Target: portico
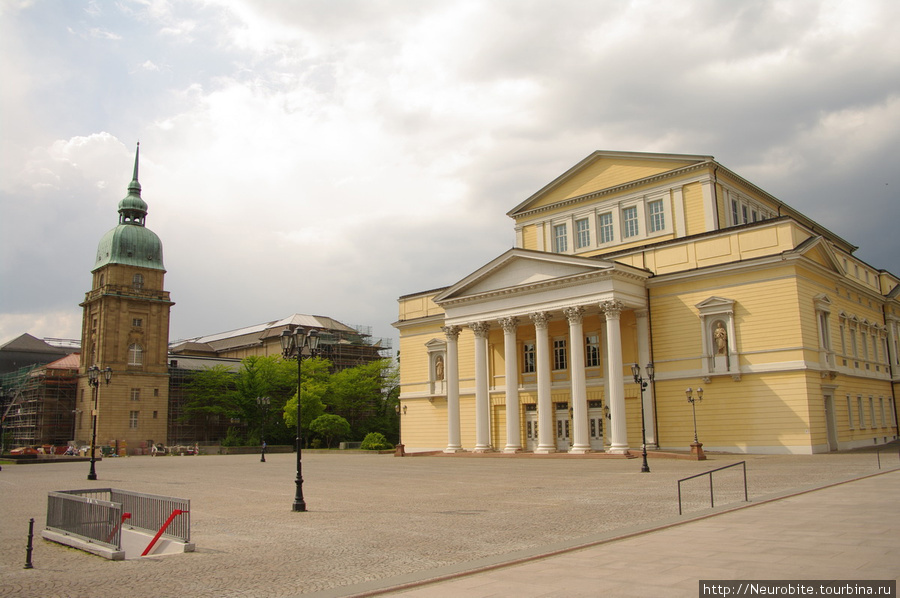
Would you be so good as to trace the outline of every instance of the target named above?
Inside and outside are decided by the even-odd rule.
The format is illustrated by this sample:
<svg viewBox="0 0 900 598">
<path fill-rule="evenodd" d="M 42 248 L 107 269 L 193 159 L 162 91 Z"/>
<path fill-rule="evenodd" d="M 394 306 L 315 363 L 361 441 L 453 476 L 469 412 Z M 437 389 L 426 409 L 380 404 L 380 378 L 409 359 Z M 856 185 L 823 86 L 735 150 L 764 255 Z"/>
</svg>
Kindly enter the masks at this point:
<svg viewBox="0 0 900 598">
<path fill-rule="evenodd" d="M 592 451 L 587 370 L 603 369 L 589 381 L 594 395 L 601 395 L 608 418 L 607 452 L 624 453 L 629 447 L 626 427 L 622 313 L 634 311 L 636 342 L 627 343 L 637 354 L 628 356 L 628 361 L 649 360 L 650 348 L 645 281 L 649 272 L 607 261 L 512 249 L 436 296 L 433 301 L 444 310 L 444 332 L 446 337 L 447 441 L 445 452 L 463 451 L 460 440 L 459 332 L 465 327 L 473 333 L 475 453 L 500 450 L 509 454 L 523 450 L 523 393 L 536 416 L 536 453 L 545 454 L 562 450 L 581 455 Z M 503 393 L 505 408 L 505 438 L 491 439 L 491 391 Z M 502 330 L 502 372 L 492 372 L 489 342 L 491 330 Z M 585 316 L 594 322 L 593 334 L 586 336 L 584 328 Z M 646 393 L 648 412 L 652 412 L 652 391 Z M 648 438 L 656 438 L 651 424 Z M 503 386 L 493 383 L 502 378 Z"/>
</svg>

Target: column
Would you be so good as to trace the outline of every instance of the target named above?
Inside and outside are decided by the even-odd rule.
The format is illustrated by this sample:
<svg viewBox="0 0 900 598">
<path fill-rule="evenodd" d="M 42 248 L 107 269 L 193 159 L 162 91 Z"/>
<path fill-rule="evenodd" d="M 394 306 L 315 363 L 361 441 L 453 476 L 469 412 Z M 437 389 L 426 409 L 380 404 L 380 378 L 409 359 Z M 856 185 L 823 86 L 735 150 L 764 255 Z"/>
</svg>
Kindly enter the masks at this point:
<svg viewBox="0 0 900 598">
<path fill-rule="evenodd" d="M 607 364 L 607 373 L 609 392 L 608 402 L 610 410 L 610 446 L 607 452 L 614 453 L 626 453 L 628 448 L 624 393 L 623 364 L 621 346 L 620 313 L 624 307 L 619 300 L 608 300 L 600 304 L 606 318 L 608 359 Z"/>
<path fill-rule="evenodd" d="M 646 365 L 651 362 L 650 351 L 649 310 L 644 309 L 635 312 L 637 326 L 638 364 L 642 369 L 643 375 L 646 380 Z M 653 380 L 647 380 L 648 385 L 643 394 L 643 412 L 645 416 L 645 432 L 647 448 L 657 448 L 655 429 L 654 407 L 655 403 L 654 384 Z"/>
<path fill-rule="evenodd" d="M 534 452 L 543 454 L 556 452 L 554 416 L 554 408 L 551 395 L 551 379 L 548 323 L 551 315 L 547 312 L 538 312 L 529 314 L 536 328 L 535 358 L 536 362 L 538 425 L 538 445 Z"/>
<path fill-rule="evenodd" d="M 507 317 L 499 320 L 504 333 L 504 349 L 506 393 L 505 397 L 506 409 L 506 445 L 503 450 L 504 453 L 515 453 L 522 450 L 521 439 L 520 405 L 518 390 L 518 375 L 516 334 L 519 321 L 516 317 Z"/>
<path fill-rule="evenodd" d="M 570 453 L 583 454 L 591 452 L 587 412 L 584 342 L 583 327 L 582 323 L 584 311 L 582 306 L 566 308 L 564 312 L 569 324 L 569 333 L 571 349 L 570 367 L 571 377 L 571 396 L 573 436 L 573 443 L 569 451 Z"/>
<path fill-rule="evenodd" d="M 475 336 L 474 346 L 475 368 L 475 407 L 476 441 L 474 452 L 488 452 L 492 450 L 490 436 L 490 415 L 487 352 L 488 335 L 490 327 L 487 322 L 476 322 L 469 325 Z"/>
<path fill-rule="evenodd" d="M 441 328 L 446 335 L 447 341 L 446 370 L 447 388 L 448 443 L 444 453 L 452 453 L 464 451 L 461 444 L 459 393 L 458 341 L 458 337 L 461 330 L 459 326 L 446 326 Z"/>
</svg>

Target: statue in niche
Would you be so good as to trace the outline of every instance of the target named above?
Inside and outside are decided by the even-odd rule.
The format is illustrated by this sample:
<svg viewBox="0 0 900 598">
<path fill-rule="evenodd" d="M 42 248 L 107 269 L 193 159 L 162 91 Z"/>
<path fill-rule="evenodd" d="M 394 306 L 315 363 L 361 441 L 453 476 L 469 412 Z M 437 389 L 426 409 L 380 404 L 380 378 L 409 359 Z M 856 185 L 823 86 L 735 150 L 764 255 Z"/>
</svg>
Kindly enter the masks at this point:
<svg viewBox="0 0 900 598">
<path fill-rule="evenodd" d="M 435 380 L 444 380 L 444 363 L 443 356 L 438 355 L 435 360 Z"/>
<path fill-rule="evenodd" d="M 716 355 L 727 355 L 728 351 L 727 346 L 727 332 L 722 321 L 718 321 L 716 324 L 716 328 L 714 332 L 714 338 L 716 346 Z"/>
</svg>

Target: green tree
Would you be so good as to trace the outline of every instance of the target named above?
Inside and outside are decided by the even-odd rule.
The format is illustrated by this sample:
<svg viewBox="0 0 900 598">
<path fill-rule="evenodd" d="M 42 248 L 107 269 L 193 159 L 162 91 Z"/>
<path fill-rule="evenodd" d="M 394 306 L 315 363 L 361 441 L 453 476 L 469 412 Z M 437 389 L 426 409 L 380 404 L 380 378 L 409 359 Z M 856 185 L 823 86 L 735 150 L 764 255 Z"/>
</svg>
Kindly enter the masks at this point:
<svg viewBox="0 0 900 598">
<path fill-rule="evenodd" d="M 333 440 L 347 437 L 351 431 L 350 425 L 345 418 L 332 414 L 322 414 L 310 423 L 310 431 L 323 437 L 326 443 L 326 448 L 331 448 Z"/>
<path fill-rule="evenodd" d="M 295 394 L 297 375 L 295 362 L 287 361 L 275 356 L 251 356 L 242 360 L 242 365 L 237 374 L 235 385 L 240 409 L 240 418 L 247 426 L 248 440 L 251 436 L 256 444 L 264 436 L 270 444 L 288 441 L 291 437 L 290 430 L 276 417 L 267 417 L 267 408 L 259 401 L 259 397 L 269 397 L 270 401 L 268 412 L 277 413 L 283 410 L 285 404 L 291 396 Z"/>
<path fill-rule="evenodd" d="M 350 423 L 353 436 L 360 438 L 372 430 L 395 436 L 396 418 L 394 407 L 396 403 L 396 393 L 392 393 L 393 388 L 397 387 L 397 370 L 390 360 L 384 359 L 364 364 L 335 373 L 331 380 L 330 391 L 325 400 L 331 411 L 344 417 Z"/>
<path fill-rule="evenodd" d="M 301 393 L 302 397 L 301 410 L 301 427 L 304 432 L 305 445 L 308 441 L 310 423 L 325 412 L 325 404 L 323 400 L 329 389 L 331 361 L 321 358 L 308 358 L 303 360 L 301 365 L 302 371 Z M 296 431 L 297 395 L 295 391 L 293 396 L 285 403 L 282 412 L 286 427 Z M 294 373 L 294 383 L 296 389 L 296 361 L 285 361 L 293 367 Z"/>
<path fill-rule="evenodd" d="M 238 418 L 241 414 L 240 403 L 236 387 L 236 376 L 226 365 L 216 365 L 211 367 L 195 372 L 185 386 L 187 400 L 184 405 L 182 419 L 188 421 L 200 420 L 204 442 L 209 440 L 209 431 L 212 421 L 217 421 L 220 417 L 229 418 Z"/>
</svg>

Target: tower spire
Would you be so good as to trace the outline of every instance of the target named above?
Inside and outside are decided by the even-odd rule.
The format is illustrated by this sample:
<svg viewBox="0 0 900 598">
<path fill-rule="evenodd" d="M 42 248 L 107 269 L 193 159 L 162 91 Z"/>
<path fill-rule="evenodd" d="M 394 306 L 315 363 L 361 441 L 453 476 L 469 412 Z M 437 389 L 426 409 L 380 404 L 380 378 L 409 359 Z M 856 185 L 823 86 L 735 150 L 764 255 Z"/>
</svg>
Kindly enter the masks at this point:
<svg viewBox="0 0 900 598">
<path fill-rule="evenodd" d="M 141 186 L 138 180 L 139 168 L 139 158 L 140 142 L 137 142 L 137 147 L 135 157 L 134 167 L 133 174 L 133 178 L 131 182 L 128 187 L 128 192 L 134 192 L 139 198 L 141 193 Z"/>
</svg>

